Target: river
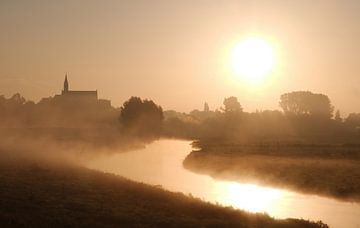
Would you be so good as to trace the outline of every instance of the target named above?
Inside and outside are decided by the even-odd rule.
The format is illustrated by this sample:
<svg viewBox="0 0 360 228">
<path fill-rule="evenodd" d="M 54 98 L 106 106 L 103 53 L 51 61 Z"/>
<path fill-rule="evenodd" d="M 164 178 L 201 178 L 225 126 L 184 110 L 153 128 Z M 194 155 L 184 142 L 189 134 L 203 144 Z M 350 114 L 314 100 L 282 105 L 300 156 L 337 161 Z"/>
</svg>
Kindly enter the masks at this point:
<svg viewBox="0 0 360 228">
<path fill-rule="evenodd" d="M 219 180 L 208 176 L 194 173 L 183 168 L 182 163 L 186 156 L 190 153 L 192 149 L 189 141 L 173 140 L 163 139 L 149 144 L 145 148 L 123 153 L 105 153 L 87 161 L 85 165 L 90 168 L 120 175 L 136 181 L 142 182 L 154 185 L 160 185 L 167 190 L 189 194 L 203 200 L 252 212 L 265 212 L 271 216 L 277 218 L 301 218 L 316 221 L 320 220 L 326 223 L 332 227 L 360 227 L 360 203 L 343 202 L 330 198 L 313 195 L 303 194 L 287 190 L 261 186 L 247 183 L 243 183 Z"/>
</svg>

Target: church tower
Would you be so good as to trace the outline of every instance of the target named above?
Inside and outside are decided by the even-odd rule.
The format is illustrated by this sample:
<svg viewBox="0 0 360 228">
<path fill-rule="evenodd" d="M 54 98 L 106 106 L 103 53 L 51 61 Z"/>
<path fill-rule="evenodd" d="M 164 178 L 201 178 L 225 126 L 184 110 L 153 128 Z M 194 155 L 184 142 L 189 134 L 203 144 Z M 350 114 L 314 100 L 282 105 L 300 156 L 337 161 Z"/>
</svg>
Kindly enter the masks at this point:
<svg viewBox="0 0 360 228">
<path fill-rule="evenodd" d="M 67 77 L 67 73 L 65 76 L 64 86 L 63 90 L 63 94 L 64 94 L 69 92 L 69 85 Z"/>
<path fill-rule="evenodd" d="M 65 74 L 65 78 L 63 86 L 63 89 L 61 93 L 61 96 L 68 101 L 74 102 L 87 103 L 91 103 L 98 102 L 98 96 L 97 91 L 82 91 L 70 90 L 69 88 L 69 84 L 67 76 L 67 74 Z"/>
</svg>

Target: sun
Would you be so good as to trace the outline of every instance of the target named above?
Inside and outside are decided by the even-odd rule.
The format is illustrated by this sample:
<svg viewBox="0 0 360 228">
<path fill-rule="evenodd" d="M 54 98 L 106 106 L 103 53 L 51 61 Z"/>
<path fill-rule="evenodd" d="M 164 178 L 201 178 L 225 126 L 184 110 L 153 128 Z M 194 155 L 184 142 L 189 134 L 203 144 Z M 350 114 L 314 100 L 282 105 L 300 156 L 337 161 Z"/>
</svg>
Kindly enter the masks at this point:
<svg viewBox="0 0 360 228">
<path fill-rule="evenodd" d="M 242 78 L 251 83 L 255 83 L 263 81 L 266 77 L 272 70 L 274 66 L 275 61 L 275 57 L 273 47 L 264 39 L 256 37 L 250 37 L 241 41 L 235 45 L 232 49 L 231 57 L 231 61 L 232 67 L 234 72 Z"/>
</svg>

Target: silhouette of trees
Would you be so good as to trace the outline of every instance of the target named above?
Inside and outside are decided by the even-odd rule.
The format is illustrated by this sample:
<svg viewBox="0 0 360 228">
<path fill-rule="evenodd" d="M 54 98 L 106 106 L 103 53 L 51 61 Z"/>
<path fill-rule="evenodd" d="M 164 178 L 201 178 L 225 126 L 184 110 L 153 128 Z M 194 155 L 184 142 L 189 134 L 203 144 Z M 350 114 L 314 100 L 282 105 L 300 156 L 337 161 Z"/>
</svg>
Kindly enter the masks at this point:
<svg viewBox="0 0 360 228">
<path fill-rule="evenodd" d="M 341 117 L 340 112 L 338 109 L 335 114 L 335 118 L 334 116 L 335 121 L 340 122 L 342 122 L 342 118 Z"/>
<path fill-rule="evenodd" d="M 309 91 L 293 91 L 295 92 L 286 93 L 281 95 L 279 104 L 282 109 L 286 115 L 305 115 L 321 117 L 328 119 L 332 117 L 334 108 L 331 103 L 329 97 L 323 94 L 315 94 Z"/>
<path fill-rule="evenodd" d="M 26 102 L 25 98 L 18 93 L 17 93 L 13 95 L 8 101 L 11 105 L 18 106 L 24 104 Z"/>
<path fill-rule="evenodd" d="M 233 96 L 224 99 L 222 111 L 217 110 L 211 111 L 207 103 L 199 110 L 195 109 L 189 113 L 182 113 L 174 111 L 163 112 L 162 108 L 150 100 L 143 100 L 138 97 L 131 97 L 119 110 L 112 107 L 105 107 L 99 104 L 79 104 L 79 102 L 71 103 L 58 96 L 46 98 L 37 103 L 27 100 L 18 93 L 9 98 L 0 95 L 0 124 L 4 129 L 9 127 L 14 128 L 25 127 L 29 128 L 38 127 L 44 128 L 91 127 L 113 126 L 117 127 L 121 125 L 121 133 L 125 135 L 132 135 L 136 137 L 142 137 L 146 140 L 155 138 L 162 134 L 167 136 L 196 139 L 206 138 L 211 139 L 231 139 L 247 141 L 256 140 L 288 140 L 334 142 L 334 140 L 359 143 L 360 127 L 360 113 L 350 113 L 347 118 L 341 119 L 340 111 L 336 111 L 334 118 L 331 118 L 334 110 L 329 98 L 325 95 L 304 91 L 296 91 L 281 95 L 280 102 L 283 112 L 275 110 L 270 110 L 251 112 L 244 112 L 238 99 Z"/>
<path fill-rule="evenodd" d="M 3 111 L 7 111 L 10 112 L 14 111 L 19 108 L 24 104 L 26 103 L 26 102 L 25 98 L 18 93 L 15 93 L 11 98 L 7 99 L 3 96 L 0 97 L 0 104 L 3 109 Z"/>
<path fill-rule="evenodd" d="M 26 101 L 25 98 L 18 93 L 17 93 L 12 96 L 13 97 L 8 98 L 8 99 L 3 96 L 0 96 L 0 118 L 2 119 L 2 123 L 3 125 L 14 126 L 22 124 L 27 121 L 32 117 L 31 113 L 32 109 L 31 109 L 34 103 L 29 101 Z"/>
<path fill-rule="evenodd" d="M 80 127 L 98 127 L 106 125 L 114 126 L 118 123 L 117 119 L 119 114 L 117 110 L 110 105 L 106 107 L 99 102 L 97 103 L 93 103 L 79 102 L 75 100 L 64 99 L 58 96 L 45 98 L 42 99 L 37 103 L 25 99 L 24 97 L 17 93 L 9 98 L 0 95 L 0 118 L 2 127 L 20 128 L 24 127 L 31 128 L 44 128 L 69 127 L 73 128 Z"/>
<path fill-rule="evenodd" d="M 350 113 L 346 119 L 345 120 L 345 124 L 350 127 L 352 128 L 356 128 L 360 127 L 360 113 Z"/>
<path fill-rule="evenodd" d="M 163 118 L 164 120 L 163 112 L 162 108 L 154 103 L 152 100 L 143 100 L 138 97 L 132 97 L 127 101 L 125 102 L 121 108 L 120 116 L 120 120 L 124 127 L 131 132 L 139 136 L 159 136 L 161 132 L 162 128 Z"/>
<path fill-rule="evenodd" d="M 209 106 L 207 102 L 205 102 L 204 105 L 204 112 L 209 112 L 210 110 Z"/>
<path fill-rule="evenodd" d="M 238 102 L 237 97 L 231 96 L 232 97 L 225 98 L 223 102 L 224 108 L 223 107 L 224 112 L 228 113 L 229 112 L 242 112 L 242 108 L 239 101 Z"/>
</svg>

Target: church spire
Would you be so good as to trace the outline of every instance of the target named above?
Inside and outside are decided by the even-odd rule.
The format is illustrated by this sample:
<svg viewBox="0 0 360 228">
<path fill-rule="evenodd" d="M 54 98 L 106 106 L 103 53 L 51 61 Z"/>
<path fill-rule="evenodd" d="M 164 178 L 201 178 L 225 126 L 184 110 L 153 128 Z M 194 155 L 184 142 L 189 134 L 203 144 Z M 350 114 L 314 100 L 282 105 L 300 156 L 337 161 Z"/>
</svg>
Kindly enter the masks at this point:
<svg viewBox="0 0 360 228">
<path fill-rule="evenodd" d="M 69 90 L 69 85 L 67 77 L 67 74 L 65 74 L 65 78 L 64 85 L 63 93 L 67 93 Z"/>
</svg>

